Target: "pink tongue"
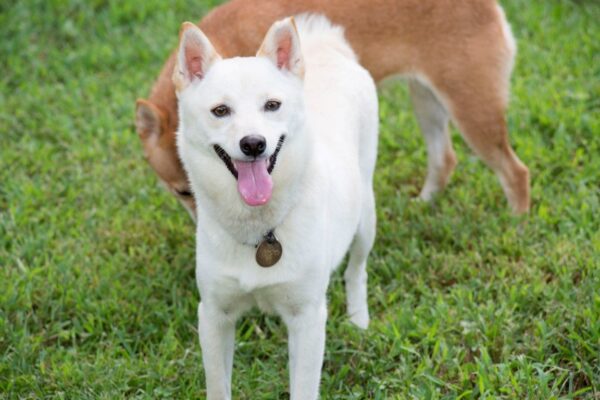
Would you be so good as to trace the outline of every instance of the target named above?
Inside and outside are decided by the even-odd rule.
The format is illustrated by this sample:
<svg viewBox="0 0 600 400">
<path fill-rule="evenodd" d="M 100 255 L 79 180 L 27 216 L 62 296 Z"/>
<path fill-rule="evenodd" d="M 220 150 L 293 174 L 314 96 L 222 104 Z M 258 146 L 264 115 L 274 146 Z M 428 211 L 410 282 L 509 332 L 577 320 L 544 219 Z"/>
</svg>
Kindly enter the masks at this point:
<svg viewBox="0 0 600 400">
<path fill-rule="evenodd" d="M 244 201 L 251 206 L 258 206 L 266 204 L 272 196 L 272 180 L 267 170 L 268 163 L 268 159 L 263 159 L 250 162 L 233 161 L 238 174 L 238 190 Z"/>
</svg>

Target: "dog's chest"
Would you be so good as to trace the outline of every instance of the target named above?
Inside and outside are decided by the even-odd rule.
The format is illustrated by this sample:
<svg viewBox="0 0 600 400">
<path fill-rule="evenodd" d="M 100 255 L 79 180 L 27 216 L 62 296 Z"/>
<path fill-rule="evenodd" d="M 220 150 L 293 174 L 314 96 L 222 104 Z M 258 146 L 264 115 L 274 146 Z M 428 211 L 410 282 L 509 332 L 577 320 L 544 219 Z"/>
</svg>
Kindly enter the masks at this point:
<svg viewBox="0 0 600 400">
<path fill-rule="evenodd" d="M 203 288 L 213 293 L 217 291 L 223 303 L 233 301 L 241 307 L 248 306 L 258 306 L 262 311 L 270 313 L 294 313 L 301 305 L 315 296 L 315 291 L 323 290 L 327 285 L 330 269 L 325 265 L 326 255 L 323 248 L 315 247 L 319 241 L 319 235 L 301 236 L 291 235 L 287 229 L 279 229 L 275 232 L 281 242 L 283 253 L 280 260 L 271 267 L 260 267 L 255 261 L 257 249 L 253 246 L 241 245 L 229 245 L 212 248 L 213 252 L 199 251 L 197 277 L 202 296 Z M 201 240 L 198 245 L 202 249 L 207 243 Z"/>
<path fill-rule="evenodd" d="M 261 289 L 255 291 L 252 296 L 257 307 L 263 312 L 271 314 L 277 314 L 292 315 L 297 314 L 305 300 L 305 295 L 294 291 L 290 292 L 290 288 L 286 285 L 278 285 L 278 286 Z"/>
<path fill-rule="evenodd" d="M 236 284 L 241 292 L 248 293 L 253 296 L 257 295 L 257 301 L 261 294 L 264 298 L 268 292 L 264 289 L 276 287 L 297 281 L 299 276 L 284 265 L 277 265 L 267 268 L 259 267 L 253 264 L 247 265 L 243 268 L 238 269 L 237 274 L 232 277 L 236 282 Z"/>
<path fill-rule="evenodd" d="M 295 268 L 287 268 L 283 266 L 268 268 L 253 267 L 247 264 L 244 268 L 237 268 L 236 274 L 222 269 L 220 275 L 211 277 L 208 282 L 203 280 L 203 276 L 198 277 L 203 281 L 200 285 L 201 296 L 204 296 L 202 286 L 211 294 L 211 298 L 224 309 L 236 314 L 257 306 L 264 313 L 283 315 L 294 315 L 326 288 L 328 280 L 328 275 L 325 270 L 317 271 L 299 271 Z M 210 287 L 202 285 L 208 283 Z M 202 275 L 204 272 L 198 271 Z"/>
</svg>

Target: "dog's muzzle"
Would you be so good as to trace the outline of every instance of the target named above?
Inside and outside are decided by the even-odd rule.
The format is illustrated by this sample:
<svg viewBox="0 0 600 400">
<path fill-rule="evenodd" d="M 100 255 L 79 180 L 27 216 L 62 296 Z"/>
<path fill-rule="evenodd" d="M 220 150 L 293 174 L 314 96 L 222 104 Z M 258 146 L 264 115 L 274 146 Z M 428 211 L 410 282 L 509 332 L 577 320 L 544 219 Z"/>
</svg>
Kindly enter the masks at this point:
<svg viewBox="0 0 600 400">
<path fill-rule="evenodd" d="M 238 173 L 233 163 L 231 158 L 225 150 L 219 145 L 215 144 L 213 147 L 215 151 L 218 156 L 224 163 L 227 168 L 237 180 L 238 177 Z M 286 135 L 282 134 L 279 139 L 276 148 L 274 152 L 269 158 L 269 164 L 267 168 L 268 173 L 271 174 L 276 164 L 278 155 L 284 143 Z"/>
</svg>

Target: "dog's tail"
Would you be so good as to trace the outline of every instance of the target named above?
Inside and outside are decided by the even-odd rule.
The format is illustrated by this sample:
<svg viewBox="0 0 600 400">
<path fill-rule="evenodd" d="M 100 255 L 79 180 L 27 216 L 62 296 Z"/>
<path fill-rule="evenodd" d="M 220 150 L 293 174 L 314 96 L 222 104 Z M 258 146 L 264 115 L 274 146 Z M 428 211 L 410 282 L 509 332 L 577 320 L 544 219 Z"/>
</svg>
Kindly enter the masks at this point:
<svg viewBox="0 0 600 400">
<path fill-rule="evenodd" d="M 305 53 L 315 47 L 322 48 L 327 47 L 335 50 L 352 60 L 357 61 L 357 57 L 344 35 L 344 28 L 338 25 L 334 25 L 328 18 L 321 14 L 309 13 L 303 13 L 293 17 L 295 21 L 298 31 L 301 45 Z"/>
</svg>

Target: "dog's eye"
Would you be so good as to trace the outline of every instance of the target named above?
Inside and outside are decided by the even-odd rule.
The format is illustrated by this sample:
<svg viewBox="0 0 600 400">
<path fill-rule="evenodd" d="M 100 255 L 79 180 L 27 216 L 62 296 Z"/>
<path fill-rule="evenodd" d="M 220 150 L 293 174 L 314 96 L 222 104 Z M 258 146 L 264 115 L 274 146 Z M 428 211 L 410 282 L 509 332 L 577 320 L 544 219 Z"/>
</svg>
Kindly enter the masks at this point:
<svg viewBox="0 0 600 400">
<path fill-rule="evenodd" d="M 215 117 L 221 118 L 227 116 L 231 113 L 231 111 L 229 107 L 225 105 L 219 105 L 212 109 L 211 112 Z"/>
<path fill-rule="evenodd" d="M 192 197 L 192 195 L 191 191 L 187 190 L 181 190 L 175 189 L 176 194 L 182 197 Z"/>
<path fill-rule="evenodd" d="M 280 108 L 281 104 L 281 102 L 276 100 L 269 100 L 265 103 L 264 108 L 265 111 L 269 111 L 271 112 L 276 111 Z"/>
</svg>

